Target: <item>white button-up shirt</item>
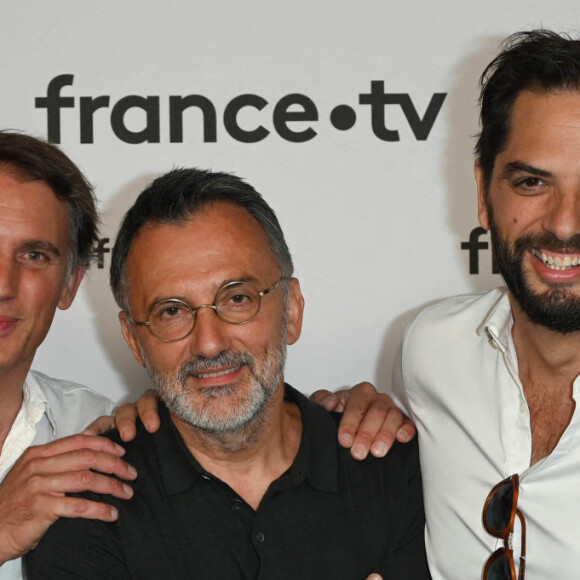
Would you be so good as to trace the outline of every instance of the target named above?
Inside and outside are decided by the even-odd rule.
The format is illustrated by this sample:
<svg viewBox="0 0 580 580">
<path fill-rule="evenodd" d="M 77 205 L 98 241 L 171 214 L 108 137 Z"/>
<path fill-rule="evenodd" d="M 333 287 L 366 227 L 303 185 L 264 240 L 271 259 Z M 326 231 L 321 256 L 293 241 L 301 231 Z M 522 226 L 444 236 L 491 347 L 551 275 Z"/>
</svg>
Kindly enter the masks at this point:
<svg viewBox="0 0 580 580">
<path fill-rule="evenodd" d="M 42 444 L 82 431 L 94 418 L 112 413 L 113 405 L 109 399 L 84 386 L 71 382 L 54 379 L 35 371 L 30 371 L 26 379 L 23 390 L 24 400 L 21 408 L 6 439 L 0 454 L 0 482 L 16 461 L 29 446 Z M 20 580 L 25 578 L 22 559 L 8 561 L 0 567 L 0 580 Z"/>
<path fill-rule="evenodd" d="M 526 580 L 571 579 L 580 577 L 580 427 L 577 410 L 553 453 L 530 467 L 532 442 L 529 411 L 519 377 L 516 353 L 511 334 L 513 320 L 506 289 L 497 289 L 487 293 L 449 298 L 425 309 L 409 324 L 403 341 L 400 359 L 395 367 L 393 387 L 396 398 L 418 427 L 426 513 L 426 542 L 431 573 L 434 579 L 476 579 L 481 577 L 483 566 L 489 555 L 504 543 L 487 533 L 482 524 L 482 512 L 485 499 L 494 485 L 514 473 L 520 474 L 520 492 L 518 506 L 525 516 L 527 527 Z M 515 518 L 514 557 L 518 565 L 521 541 L 519 520 Z M 573 395 L 577 400 L 579 378 L 574 382 Z"/>
</svg>

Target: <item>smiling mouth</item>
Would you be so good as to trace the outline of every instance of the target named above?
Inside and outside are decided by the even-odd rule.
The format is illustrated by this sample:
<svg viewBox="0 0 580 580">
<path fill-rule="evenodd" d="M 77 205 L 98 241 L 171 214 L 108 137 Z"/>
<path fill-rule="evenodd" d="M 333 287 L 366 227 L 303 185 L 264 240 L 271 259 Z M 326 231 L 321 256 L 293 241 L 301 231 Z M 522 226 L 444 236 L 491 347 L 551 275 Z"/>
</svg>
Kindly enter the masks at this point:
<svg viewBox="0 0 580 580">
<path fill-rule="evenodd" d="M 535 256 L 548 268 L 552 270 L 562 271 L 569 270 L 576 268 L 580 265 L 580 255 L 568 256 L 563 257 L 547 255 L 543 252 L 536 249 L 532 249 L 531 252 Z"/>
<path fill-rule="evenodd" d="M 241 369 L 243 365 L 240 365 L 226 370 L 192 375 L 196 378 L 204 379 L 209 378 L 213 378 L 222 376 L 234 373 Z"/>
</svg>

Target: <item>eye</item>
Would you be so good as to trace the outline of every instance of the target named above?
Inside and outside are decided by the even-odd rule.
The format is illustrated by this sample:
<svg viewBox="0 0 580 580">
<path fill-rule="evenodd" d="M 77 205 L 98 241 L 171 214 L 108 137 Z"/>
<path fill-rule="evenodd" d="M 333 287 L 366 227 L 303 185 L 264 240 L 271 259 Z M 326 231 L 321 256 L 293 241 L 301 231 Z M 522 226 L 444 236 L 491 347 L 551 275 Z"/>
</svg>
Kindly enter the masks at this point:
<svg viewBox="0 0 580 580">
<path fill-rule="evenodd" d="M 243 283 L 239 283 L 223 289 L 219 292 L 216 298 L 216 304 L 221 310 L 234 311 L 244 311 L 254 309 L 259 297 L 254 289 L 250 285 Z"/>
<path fill-rule="evenodd" d="M 533 188 L 543 184 L 543 181 L 538 177 L 529 177 L 519 181 L 517 185 L 520 186 L 528 188 Z"/>
<path fill-rule="evenodd" d="M 50 261 L 50 257 L 45 253 L 40 251 L 34 250 L 30 250 L 21 254 L 21 259 L 25 266 L 30 268 L 37 269 L 41 269 L 47 266 Z"/>
<path fill-rule="evenodd" d="M 167 307 L 161 310 L 160 309 L 159 315 L 163 317 L 169 317 L 169 318 L 177 316 L 179 313 L 180 309 L 174 306 L 170 307 Z"/>
<path fill-rule="evenodd" d="M 165 302 L 157 305 L 151 313 L 151 318 L 164 321 L 169 321 L 178 320 L 182 318 L 191 316 L 191 312 L 186 305 L 178 302 Z"/>
<path fill-rule="evenodd" d="M 545 192 L 549 186 L 544 180 L 543 178 L 536 176 L 528 176 L 516 180 L 513 185 L 518 192 L 523 195 L 538 195 Z"/>
<path fill-rule="evenodd" d="M 40 252 L 36 251 L 31 251 L 27 254 L 29 259 L 35 261 L 39 261 L 43 259 L 47 259 L 46 255 Z"/>
<path fill-rule="evenodd" d="M 248 301 L 251 300 L 250 296 L 243 294 L 236 294 L 229 297 L 229 301 L 235 304 L 243 304 Z"/>
</svg>

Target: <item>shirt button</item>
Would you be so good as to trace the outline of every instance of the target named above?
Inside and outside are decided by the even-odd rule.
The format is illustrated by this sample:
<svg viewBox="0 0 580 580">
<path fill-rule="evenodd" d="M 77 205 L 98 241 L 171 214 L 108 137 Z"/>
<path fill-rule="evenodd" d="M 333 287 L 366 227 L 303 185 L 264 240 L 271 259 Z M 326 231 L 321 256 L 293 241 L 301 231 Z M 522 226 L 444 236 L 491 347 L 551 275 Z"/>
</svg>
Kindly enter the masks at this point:
<svg viewBox="0 0 580 580">
<path fill-rule="evenodd" d="M 259 543 L 263 543 L 265 539 L 264 533 L 260 532 L 256 534 L 256 538 Z"/>
<path fill-rule="evenodd" d="M 239 499 L 234 499 L 234 508 L 237 510 L 241 509 L 243 501 Z"/>
<path fill-rule="evenodd" d="M 521 400 L 520 403 L 520 412 L 521 414 L 525 414 L 527 411 L 526 404 L 524 400 Z"/>
</svg>

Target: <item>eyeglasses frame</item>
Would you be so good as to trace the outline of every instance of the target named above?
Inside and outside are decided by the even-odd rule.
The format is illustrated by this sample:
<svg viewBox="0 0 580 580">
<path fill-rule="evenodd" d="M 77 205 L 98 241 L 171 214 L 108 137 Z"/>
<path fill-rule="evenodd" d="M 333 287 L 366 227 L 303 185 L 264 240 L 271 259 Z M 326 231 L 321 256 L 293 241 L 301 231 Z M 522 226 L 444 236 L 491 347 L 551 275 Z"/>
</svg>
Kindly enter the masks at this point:
<svg viewBox="0 0 580 580">
<path fill-rule="evenodd" d="M 215 295 L 213 304 L 203 304 L 195 308 L 190 306 L 186 301 L 176 298 L 172 298 L 164 299 L 154 303 L 149 310 L 149 318 L 154 308 L 159 304 L 164 303 L 173 303 L 185 305 L 192 315 L 193 323 L 190 330 L 182 337 L 175 339 L 169 339 L 163 338 L 153 331 L 149 319 L 146 321 L 136 321 L 129 312 L 129 317 L 133 324 L 137 326 L 148 327 L 153 336 L 164 342 L 169 343 L 177 342 L 188 337 L 194 329 L 198 310 L 205 308 L 209 308 L 213 310 L 220 320 L 226 323 L 234 325 L 242 325 L 247 323 L 254 319 L 259 313 L 261 308 L 262 298 L 280 286 L 281 283 L 288 279 L 282 276 L 277 282 L 265 290 L 259 291 L 256 285 L 251 282 L 243 280 L 235 280 L 222 285 L 218 289 Z M 216 305 L 217 295 L 224 290 L 237 284 L 246 284 L 252 287 L 256 292 L 259 298 L 258 308 L 254 314 L 247 320 L 239 322 L 234 322 L 224 319 L 220 314 Z"/>
</svg>

